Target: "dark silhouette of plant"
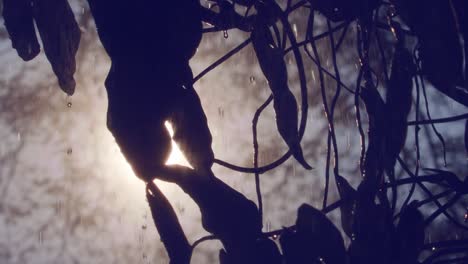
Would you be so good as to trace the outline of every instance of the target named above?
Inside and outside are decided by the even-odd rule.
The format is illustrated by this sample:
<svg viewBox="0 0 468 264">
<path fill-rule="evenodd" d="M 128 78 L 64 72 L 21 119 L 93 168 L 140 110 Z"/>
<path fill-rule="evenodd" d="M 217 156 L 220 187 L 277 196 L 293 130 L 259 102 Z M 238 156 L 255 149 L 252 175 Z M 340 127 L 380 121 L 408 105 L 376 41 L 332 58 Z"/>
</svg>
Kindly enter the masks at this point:
<svg viewBox="0 0 468 264">
<path fill-rule="evenodd" d="M 176 3 L 153 1 L 130 4 L 126 1 L 88 0 L 96 22 L 100 39 L 113 63 L 106 82 L 109 101 L 108 126 L 136 175 L 147 184 L 146 194 L 155 223 L 172 263 L 189 263 L 194 249 L 201 242 L 212 239 L 219 239 L 224 247 L 219 256 L 221 263 L 440 263 L 463 263 L 468 260 L 466 239 L 450 240 L 424 244 L 426 227 L 442 213 L 455 228 L 467 231 L 468 226 L 449 210 L 468 194 L 468 180 L 446 169 L 421 167 L 420 126 L 431 125 L 442 144 L 445 159 L 445 141 L 434 125 L 468 119 L 468 114 L 438 119 L 431 119 L 426 92 L 428 84 L 460 104 L 468 107 L 467 66 L 467 22 L 466 5 L 461 1 L 395 1 L 387 2 L 374 0 L 350 1 L 301 0 L 297 1 L 213 0 L 216 10 L 204 7 L 194 0 L 183 0 Z M 211 145 L 212 140 L 206 117 L 192 84 L 251 43 L 272 94 L 254 115 L 252 126 L 254 157 L 254 167 L 241 167 L 215 158 Z M 292 155 L 306 170 L 311 168 L 304 156 L 300 142 L 306 130 L 308 107 L 307 63 L 313 63 L 317 68 L 322 102 L 328 123 L 325 187 L 321 211 L 307 204 L 299 207 L 296 225 L 279 230 L 262 232 L 263 210 L 260 175 L 281 165 Z M 70 95 L 74 90 L 75 54 L 78 48 L 79 30 L 66 0 L 48 2 L 37 0 L 4 0 L 4 16 L 13 46 L 23 60 L 31 60 L 39 53 L 39 47 L 33 23 L 36 22 L 46 53 L 62 89 Z M 335 109 L 344 92 L 352 102 L 361 144 L 358 172 L 362 177 L 356 190 L 340 170 Z M 185 191 L 201 209 L 203 227 L 213 236 L 202 238 L 190 245 L 169 202 L 153 182 L 155 178 L 175 183 Z M 225 31 L 236 28 L 251 36 L 194 78 L 188 63 L 200 42 L 203 32 Z M 275 112 L 278 131 L 288 146 L 288 151 L 278 159 L 260 167 L 257 125 L 263 111 L 272 101 Z M 253 173 L 255 177 L 258 205 L 216 177 L 211 170 L 213 163 L 241 172 Z M 345 46 L 348 51 L 356 51 L 360 65 L 356 69 L 354 89 L 349 88 L 340 72 L 339 52 L 346 40 L 356 41 L 355 46 Z M 164 125 L 169 119 L 175 130 L 174 140 L 178 142 L 193 168 L 164 165 L 170 151 L 170 137 Z M 301 92 L 301 114 L 299 120 L 296 99 L 288 86 L 288 68 L 284 59 L 290 52 L 294 55 Z M 416 157 L 413 165 L 401 158 L 410 126 L 415 126 L 414 139 Z M 331 205 L 327 203 L 329 188 L 329 169 L 333 152 L 333 174 L 340 199 Z M 309 14 L 300 19 L 305 29 L 299 41 L 297 30 L 290 24 L 290 17 L 297 9 L 307 9 Z M 342 229 L 350 241 L 348 249 L 339 230 L 325 214 L 340 208 Z M 329 40 L 331 56 L 324 65 L 317 41 Z M 418 208 L 432 202 L 438 209 L 426 215 Z M 420 119 L 421 90 L 426 107 L 426 120 Z M 331 79 L 336 87 L 330 103 L 328 98 L 331 89 L 325 79 Z M 436 195 L 425 183 L 436 184 L 444 190 Z M 325 21 L 326 30 L 317 35 L 318 21 Z M 395 172 L 397 163 L 409 177 L 403 178 Z M 413 198 L 416 191 L 425 195 L 424 201 Z M 398 191 L 405 184 L 412 184 L 408 192 Z M 412 107 L 417 120 L 408 122 Z M 273 240 L 280 236 L 281 252 Z M 466 161 L 460 165 L 463 174 L 467 169 Z M 450 195 L 450 199 L 443 205 L 439 200 Z M 202 21 L 212 25 L 203 29 Z M 349 27 L 356 29 L 350 38 Z M 239 6 L 246 8 L 243 15 L 239 10 Z M 468 133 L 465 126 L 465 147 Z M 327 69 L 330 60 L 332 70 Z M 380 94 L 383 87 L 386 96 Z"/>
</svg>

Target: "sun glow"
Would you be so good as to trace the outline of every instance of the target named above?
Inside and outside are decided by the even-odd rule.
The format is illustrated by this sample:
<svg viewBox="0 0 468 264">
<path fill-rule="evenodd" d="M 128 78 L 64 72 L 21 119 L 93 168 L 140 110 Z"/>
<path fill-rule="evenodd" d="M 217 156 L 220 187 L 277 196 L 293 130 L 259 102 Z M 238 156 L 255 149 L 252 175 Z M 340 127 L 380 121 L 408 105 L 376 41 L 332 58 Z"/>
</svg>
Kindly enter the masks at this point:
<svg viewBox="0 0 468 264">
<path fill-rule="evenodd" d="M 167 121 L 166 120 L 165 125 L 171 137 L 172 146 L 172 150 L 170 155 L 167 161 L 166 160 L 166 165 L 172 165 L 176 164 L 191 167 L 186 158 L 174 140 L 172 140 L 174 133 L 172 125 Z"/>
</svg>

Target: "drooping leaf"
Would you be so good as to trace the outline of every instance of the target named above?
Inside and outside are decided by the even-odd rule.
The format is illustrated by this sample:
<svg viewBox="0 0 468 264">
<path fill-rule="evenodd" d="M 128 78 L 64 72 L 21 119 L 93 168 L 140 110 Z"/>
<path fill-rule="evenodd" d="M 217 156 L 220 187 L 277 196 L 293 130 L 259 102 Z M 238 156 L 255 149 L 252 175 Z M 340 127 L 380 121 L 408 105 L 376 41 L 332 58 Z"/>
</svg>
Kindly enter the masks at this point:
<svg viewBox="0 0 468 264">
<path fill-rule="evenodd" d="M 5 20 L 5 25 L 11 39 L 13 48 L 17 50 L 18 54 L 23 60 L 28 61 L 33 59 L 39 54 L 40 48 L 35 31 L 33 19 L 32 4 L 32 0 L 3 0 L 3 16 Z"/>
<path fill-rule="evenodd" d="M 366 151 L 364 165 L 364 178 L 360 186 L 360 191 L 365 193 L 370 197 L 374 197 L 383 181 L 383 172 L 385 129 L 385 120 L 384 116 L 385 106 L 384 102 L 376 88 L 371 86 L 362 89 L 361 93 L 361 97 L 364 102 L 369 120 L 368 135 L 368 141 L 369 143 Z"/>
<path fill-rule="evenodd" d="M 337 186 L 341 201 L 340 209 L 341 217 L 341 222 L 343 230 L 350 239 L 353 235 L 353 229 L 352 229 L 354 218 L 355 202 L 356 204 L 357 193 L 355 189 L 353 189 L 346 179 L 341 176 L 337 176 Z"/>
<path fill-rule="evenodd" d="M 174 165 L 168 167 L 167 172 L 161 175 L 160 179 L 171 182 L 176 184 L 193 199 L 200 209 L 202 224 L 205 230 L 209 232 L 222 242 L 228 255 L 233 255 L 239 258 L 252 258 L 251 250 L 255 245 L 255 241 L 260 237 L 261 233 L 262 223 L 258 209 L 254 202 L 248 199 L 242 194 L 215 177 L 206 177 L 199 175 L 193 170 L 182 166 Z"/>
<path fill-rule="evenodd" d="M 398 262 L 404 264 L 417 263 L 418 257 L 421 250 L 424 244 L 425 235 L 424 228 L 425 230 L 424 219 L 420 211 L 416 208 L 416 203 L 412 202 L 401 212 L 400 219 L 398 224 L 396 228 L 396 235 L 398 246 L 397 256 Z"/>
<path fill-rule="evenodd" d="M 454 14 L 450 5 L 450 1 L 426 0 L 407 1 L 403 0 L 394 0 L 398 12 L 418 38 L 419 49 L 422 68 L 422 72 L 433 85 L 441 92 L 463 105 L 468 106 L 468 88 L 456 87 L 464 85 L 462 48 L 458 33 Z"/>
<path fill-rule="evenodd" d="M 146 194 L 149 205 L 151 209 L 152 216 L 160 237 L 168 253 L 171 264 L 189 264 L 191 256 L 191 247 L 178 220 L 174 210 L 165 196 L 154 183 L 151 182 L 147 184 Z"/>
<path fill-rule="evenodd" d="M 281 237 L 283 250 L 285 255 L 286 263 L 310 263 L 321 262 L 333 264 L 342 264 L 346 262 L 346 252 L 341 234 L 334 224 L 320 211 L 307 204 L 302 204 L 298 210 L 298 216 L 296 222 L 296 232 L 287 232 Z"/>
<path fill-rule="evenodd" d="M 298 131 L 298 122 L 297 103 L 295 98 L 289 89 L 287 82 L 287 72 L 286 65 L 283 58 L 283 52 L 280 48 L 276 47 L 270 32 L 269 28 L 266 24 L 258 23 L 253 31 L 251 35 L 253 46 L 257 56 L 262 71 L 268 82 L 274 98 L 274 108 L 276 115 L 276 120 L 278 131 L 288 146 L 292 154 L 299 163 L 305 168 L 309 170 L 313 168 L 308 164 L 304 158 L 300 143 L 300 139 Z"/>
<path fill-rule="evenodd" d="M 214 159 L 214 154 L 211 147 L 212 143 L 212 137 L 208 125 L 207 119 L 204 112 L 199 98 L 195 91 L 192 86 L 192 88 L 185 90 L 181 95 L 175 112 L 170 120 L 174 130 L 174 134 L 173 138 L 178 144 L 187 159 L 191 165 L 199 174 L 208 176 L 212 174 L 211 169 Z"/>
<path fill-rule="evenodd" d="M 79 45 L 81 33 L 70 6 L 66 0 L 33 0 L 34 6 L 33 11 L 38 30 L 39 31 L 46 55 L 58 80 L 60 88 L 69 95 L 73 94 L 75 89 L 76 83 L 73 76 L 76 69 L 76 63 L 75 58 Z"/>
</svg>

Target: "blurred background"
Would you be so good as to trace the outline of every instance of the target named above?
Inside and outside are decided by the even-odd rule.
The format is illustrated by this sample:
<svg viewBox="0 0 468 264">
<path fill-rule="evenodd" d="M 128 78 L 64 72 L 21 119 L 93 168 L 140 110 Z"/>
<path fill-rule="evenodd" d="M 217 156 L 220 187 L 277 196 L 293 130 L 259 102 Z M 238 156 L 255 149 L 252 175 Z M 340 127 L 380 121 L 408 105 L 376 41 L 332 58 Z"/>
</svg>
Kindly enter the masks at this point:
<svg viewBox="0 0 468 264">
<path fill-rule="evenodd" d="M 86 1 L 69 0 L 82 32 L 80 47 L 77 57 L 77 91 L 71 98 L 59 89 L 57 81 L 43 52 L 31 62 L 24 63 L 12 48 L 1 17 L 0 23 L 0 263 L 168 263 L 167 255 L 155 229 L 146 200 L 144 184 L 135 177 L 106 126 L 107 95 L 103 84 L 111 63 L 98 39 L 96 29 Z M 270 91 L 256 60 L 253 46 L 249 45 L 207 74 L 194 85 L 200 96 L 214 140 L 213 147 L 216 158 L 249 168 L 253 164 L 252 119 L 256 110 L 270 95 Z M 264 232 L 295 224 L 297 206 L 305 202 L 321 209 L 323 196 L 328 126 L 322 105 L 317 68 L 303 53 L 309 97 L 301 99 L 296 62 L 291 52 L 285 58 L 287 62 L 290 87 L 299 102 L 304 99 L 309 103 L 306 132 L 302 144 L 306 159 L 315 169 L 306 171 L 292 158 L 279 167 L 261 175 L 261 184 L 264 203 Z M 340 158 L 340 172 L 355 188 L 360 180 L 359 168 L 360 140 L 356 126 L 353 94 L 343 91 L 335 111 L 335 122 Z M 206 33 L 191 65 L 195 75 L 245 40 L 250 35 L 236 30 Z M 207 234 L 201 226 L 199 209 L 175 184 L 157 182 L 175 209 L 190 243 Z M 260 165 L 271 163 L 288 150 L 276 129 L 274 110 L 271 104 L 262 114 L 258 126 Z M 468 161 L 463 142 L 464 121 L 436 126 L 445 138 L 447 157 L 447 169 L 462 177 L 466 177 Z M 351 89 L 355 88 L 358 60 L 354 45 L 355 25 L 351 24 L 346 33 L 338 59 L 342 81 Z M 440 168 L 444 166 L 442 146 L 429 126 L 422 126 L 420 131 L 421 167 Z M 254 178 L 252 174 L 239 173 L 215 164 L 214 171 L 217 176 L 252 200 L 256 201 Z M 435 118 L 465 113 L 467 109 L 428 87 L 431 115 Z M 448 224 L 445 217 L 439 217 L 429 228 L 426 241 L 468 238 L 468 234 Z M 214 240 L 198 246 L 193 257 L 193 263 L 218 263 L 217 254 L 222 245 Z M 300 8 L 290 14 L 290 22 L 298 39 L 303 40 L 308 9 Z M 333 73 L 328 38 L 317 41 L 323 67 Z M 411 167 L 415 165 L 414 133 L 410 127 L 405 149 L 401 156 Z M 451 208 L 449 212 L 459 219 L 463 219 L 468 203 L 465 199 Z M 336 84 L 330 77 L 325 79 L 329 101 L 335 93 Z M 337 200 L 335 182 L 331 180 L 329 203 Z M 318 16 L 317 34 L 326 30 L 324 19 Z M 431 203 L 423 207 L 424 215 L 436 210 Z M 335 211 L 328 215 L 337 223 L 339 212 Z M 170 162 L 181 162 L 180 156 L 174 155 Z M 425 119 L 425 110 L 420 107 L 421 119 Z M 404 177 L 401 169 L 397 168 L 397 177 Z M 382 32 L 382 38 L 390 38 L 389 34 Z M 414 120 L 414 106 L 409 119 Z M 415 197 L 420 199 L 424 196 L 417 192 Z M 408 190 L 402 187 L 399 192 L 403 194 Z M 429 185 L 430 189 L 436 191 L 438 187 Z M 375 68 L 382 70 L 376 61 Z"/>
</svg>

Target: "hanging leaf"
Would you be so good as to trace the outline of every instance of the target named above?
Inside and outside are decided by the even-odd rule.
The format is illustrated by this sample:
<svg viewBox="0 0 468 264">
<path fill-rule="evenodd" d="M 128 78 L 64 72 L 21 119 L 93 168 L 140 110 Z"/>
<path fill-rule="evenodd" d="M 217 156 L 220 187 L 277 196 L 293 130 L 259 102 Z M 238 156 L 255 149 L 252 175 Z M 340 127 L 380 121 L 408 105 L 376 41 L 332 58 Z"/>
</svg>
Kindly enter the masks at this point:
<svg viewBox="0 0 468 264">
<path fill-rule="evenodd" d="M 81 32 L 72 12 L 71 8 L 66 0 L 34 0 L 33 14 L 38 28 L 47 58 L 51 64 L 54 72 L 58 79 L 60 88 L 69 95 L 73 95 L 76 84 L 73 76 L 76 69 L 76 65 L 75 56 L 78 50 Z"/>
<path fill-rule="evenodd" d="M 462 48 L 457 30 L 455 18 L 450 5 L 450 1 L 428 0 L 418 0 L 414 1 L 398 0 L 394 0 L 397 10 L 401 16 L 418 38 L 419 49 L 422 68 L 422 72 L 433 85 L 441 92 L 463 105 L 468 106 L 468 90 L 458 87 L 464 84 L 463 71 L 463 63 Z"/>
<path fill-rule="evenodd" d="M 422 249 L 424 244 L 425 234 L 424 230 L 425 226 L 424 223 L 424 219 L 421 213 L 417 208 L 417 202 L 413 200 L 406 208 L 402 210 L 399 222 L 396 228 L 396 236 L 398 244 L 397 259 L 397 263 L 417 263 L 418 258 L 419 254 Z"/>
<path fill-rule="evenodd" d="M 251 35 L 253 46 L 263 73 L 267 79 L 274 98 L 274 108 L 276 115 L 276 123 L 280 134 L 288 146 L 292 154 L 299 163 L 306 169 L 310 170 L 312 167 L 308 164 L 304 158 L 300 143 L 300 139 L 298 131 L 298 122 L 297 103 L 295 98 L 289 89 L 286 65 L 283 58 L 283 52 L 280 48 L 276 47 L 270 32 L 269 28 L 266 24 L 258 23 Z"/>
<path fill-rule="evenodd" d="M 397 44 L 392 64 L 392 69 L 390 79 L 387 87 L 385 108 L 386 112 L 387 133 L 386 134 L 386 164 L 387 170 L 392 170 L 396 162 L 396 159 L 403 148 L 406 140 L 407 130 L 407 119 L 411 109 L 412 101 L 412 77 L 415 71 L 411 55 L 401 44 Z"/>
<path fill-rule="evenodd" d="M 165 196 L 154 183 L 151 182 L 147 184 L 146 193 L 147 200 L 151 209 L 152 216 L 160 237 L 168 253 L 171 264 L 189 264 L 191 256 L 191 247 L 178 220 L 174 210 Z"/>
<path fill-rule="evenodd" d="M 34 26 L 32 8 L 32 0 L 3 0 L 3 16 L 5 20 L 5 25 L 11 39 L 13 48 L 17 50 L 19 56 L 25 61 L 31 60 L 39 54 L 40 48 L 37 38 Z"/>
<path fill-rule="evenodd" d="M 173 138 L 178 144 L 190 164 L 195 170 L 199 174 L 203 176 L 212 176 L 211 168 L 214 160 L 214 154 L 211 147 L 212 143 L 212 137 L 208 125 L 207 119 L 204 112 L 199 98 L 192 86 L 190 88 L 183 91 L 180 96 L 175 111 L 170 120 L 174 130 L 174 134 Z"/>
<path fill-rule="evenodd" d="M 468 11 L 466 7 L 466 1 L 464 0 L 452 0 L 448 2 L 452 5 L 453 10 L 451 10 L 455 12 L 455 23 L 456 21 L 458 31 L 462 34 L 464 40 L 465 70 L 465 82 L 464 84 L 465 90 L 468 89 Z"/>
<path fill-rule="evenodd" d="M 386 206 L 376 205 L 373 197 L 370 197 L 364 193 L 359 192 L 361 188 L 358 188 L 358 196 L 356 204 L 353 226 L 353 237 L 348 251 L 350 258 L 352 264 L 367 263 L 390 263 L 392 254 L 393 229 L 391 213 Z"/>
<path fill-rule="evenodd" d="M 248 199 L 242 194 L 215 177 L 205 177 L 196 174 L 195 170 L 182 166 L 174 165 L 169 167 L 165 173 L 161 174 L 160 179 L 177 184 L 180 188 L 190 196 L 200 209 L 202 224 L 205 230 L 209 232 L 222 242 L 228 255 L 232 254 L 240 258 L 251 258 L 252 254 L 251 250 L 255 245 L 255 241 L 261 236 L 262 223 L 258 209 L 254 202 Z"/>
<path fill-rule="evenodd" d="M 341 176 L 337 176 L 336 180 L 338 191 L 340 195 L 341 203 L 340 208 L 342 229 L 350 239 L 353 237 L 353 232 L 352 228 L 354 219 L 355 203 L 356 203 L 357 193 L 355 189 L 353 189 L 346 179 Z"/>
<path fill-rule="evenodd" d="M 465 147 L 467 155 L 468 155 L 468 121 L 467 119 L 465 126 L 465 134 L 464 139 L 465 143 Z"/>
<path fill-rule="evenodd" d="M 364 179 L 360 186 L 360 191 L 365 193 L 370 197 L 374 197 L 383 182 L 383 164 L 384 156 L 385 124 L 385 105 L 379 93 L 375 87 L 371 86 L 361 89 L 361 97 L 364 102 L 366 108 L 369 121 L 368 136 L 368 142 L 369 142 L 365 157 L 364 166 Z"/>
<path fill-rule="evenodd" d="M 395 176 L 394 169 L 397 159 L 405 144 L 407 133 L 407 119 L 411 109 L 412 101 L 412 78 L 415 73 L 415 68 L 411 54 L 405 48 L 403 35 L 400 33 L 393 57 L 391 75 L 386 90 L 385 111 L 386 117 L 385 150 L 384 160 L 386 173 L 391 183 L 395 182 Z M 392 208 L 396 207 L 397 190 L 397 186 L 392 186 Z M 400 32 L 398 27 L 397 32 Z"/>
<path fill-rule="evenodd" d="M 321 262 L 333 264 L 341 264 L 346 262 L 346 252 L 341 234 L 334 224 L 320 211 L 307 204 L 304 204 L 299 207 L 296 223 L 296 232 L 286 232 L 281 238 L 283 250 L 285 255 L 286 263 L 310 263 Z"/>
</svg>

